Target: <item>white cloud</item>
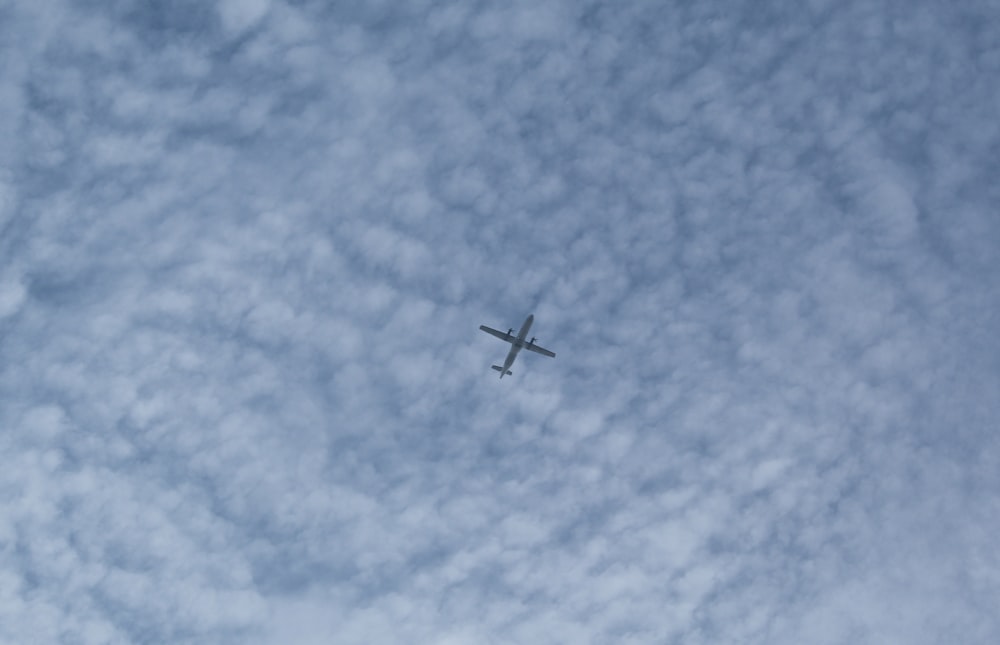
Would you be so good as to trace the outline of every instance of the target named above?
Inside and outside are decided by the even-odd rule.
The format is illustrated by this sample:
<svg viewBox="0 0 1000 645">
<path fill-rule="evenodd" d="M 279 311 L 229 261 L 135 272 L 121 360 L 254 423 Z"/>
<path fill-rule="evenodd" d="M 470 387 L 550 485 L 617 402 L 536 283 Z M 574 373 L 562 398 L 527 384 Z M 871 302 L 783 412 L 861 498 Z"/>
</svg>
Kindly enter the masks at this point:
<svg viewBox="0 0 1000 645">
<path fill-rule="evenodd" d="M 0 277 L 0 319 L 8 317 L 16 313 L 22 306 L 26 298 L 27 292 L 21 280 L 12 276 L 5 279 Z"/>
<path fill-rule="evenodd" d="M 9 508 L 0 520 L 0 641 L 325 642 L 941 642 L 962 624 L 961 642 L 996 641 L 996 475 L 1000 449 L 993 431 L 998 372 L 995 192 L 987 169 L 996 166 L 995 83 L 984 82 L 993 22 L 972 33 L 926 2 L 903 13 L 884 7 L 814 7 L 803 14 L 732 14 L 706 2 L 669 12 L 653 5 L 611 9 L 598 3 L 503 7 L 233 3 L 175 13 L 94 7 L 85 16 L 56 0 L 39 10 L 20 10 L 0 27 L 0 101 L 13 144 L 0 153 L 0 487 Z M 555 360 L 524 352 L 502 383 L 489 368 L 508 348 L 475 328 L 515 326 L 531 311 L 540 343 L 558 353 Z"/>
<path fill-rule="evenodd" d="M 219 14 L 224 28 L 230 36 L 238 36 L 259 23 L 268 12 L 272 4 L 271 0 L 222 0 L 218 5 Z"/>
<path fill-rule="evenodd" d="M 0 175 L 0 227 L 6 226 L 13 217 L 17 206 L 17 192 L 10 177 L 8 176 Z"/>
</svg>

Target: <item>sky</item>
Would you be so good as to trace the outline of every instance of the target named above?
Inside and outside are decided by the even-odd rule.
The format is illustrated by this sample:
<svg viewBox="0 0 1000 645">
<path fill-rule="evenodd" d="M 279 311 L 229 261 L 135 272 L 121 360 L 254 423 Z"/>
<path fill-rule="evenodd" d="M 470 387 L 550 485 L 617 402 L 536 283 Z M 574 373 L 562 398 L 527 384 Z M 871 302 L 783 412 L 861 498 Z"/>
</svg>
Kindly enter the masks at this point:
<svg viewBox="0 0 1000 645">
<path fill-rule="evenodd" d="M 807 2 L 389 1 L 240 0 L 154 2 L 0 1 L 0 644 L 29 643 L 410 643 L 920 644 L 1000 642 L 1000 339 L 1000 120 L 1000 5 L 989 0 L 811 0 Z M 532 335 L 557 358 L 523 353 L 502 381 L 494 370 L 508 346 L 477 327 L 514 328 L 534 312 Z"/>
</svg>

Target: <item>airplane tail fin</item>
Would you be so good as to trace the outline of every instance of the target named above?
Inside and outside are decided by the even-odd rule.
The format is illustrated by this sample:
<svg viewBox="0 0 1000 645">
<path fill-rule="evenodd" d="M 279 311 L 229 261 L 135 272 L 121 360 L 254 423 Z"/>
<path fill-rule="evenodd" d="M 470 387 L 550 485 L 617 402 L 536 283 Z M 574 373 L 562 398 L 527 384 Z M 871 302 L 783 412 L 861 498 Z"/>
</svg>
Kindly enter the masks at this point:
<svg viewBox="0 0 1000 645">
<path fill-rule="evenodd" d="M 505 374 L 508 375 L 512 375 L 512 371 L 508 370 L 505 373 L 504 370 L 501 366 L 493 365 L 491 366 L 493 370 L 501 372 L 500 378 L 502 379 Z"/>
</svg>

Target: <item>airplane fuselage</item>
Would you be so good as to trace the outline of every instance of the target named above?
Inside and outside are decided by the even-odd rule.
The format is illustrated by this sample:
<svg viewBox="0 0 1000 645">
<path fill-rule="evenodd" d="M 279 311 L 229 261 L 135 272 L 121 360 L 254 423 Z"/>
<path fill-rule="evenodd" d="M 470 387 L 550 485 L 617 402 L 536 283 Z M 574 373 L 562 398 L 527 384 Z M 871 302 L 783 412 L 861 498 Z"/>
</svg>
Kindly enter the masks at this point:
<svg viewBox="0 0 1000 645">
<path fill-rule="evenodd" d="M 500 376 L 501 380 L 506 373 L 507 373 L 514 362 L 518 354 L 525 344 L 525 340 L 533 322 L 533 315 L 529 315 L 525 320 L 520 329 L 516 338 L 511 340 L 511 346 L 504 363 Z"/>
</svg>

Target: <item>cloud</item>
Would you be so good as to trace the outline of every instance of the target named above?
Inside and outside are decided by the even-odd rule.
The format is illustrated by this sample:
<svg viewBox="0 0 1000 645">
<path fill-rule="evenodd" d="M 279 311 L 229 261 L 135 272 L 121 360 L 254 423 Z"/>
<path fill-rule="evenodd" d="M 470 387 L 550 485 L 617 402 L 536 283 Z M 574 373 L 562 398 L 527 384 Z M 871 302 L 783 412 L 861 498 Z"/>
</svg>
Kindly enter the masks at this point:
<svg viewBox="0 0 1000 645">
<path fill-rule="evenodd" d="M 225 30 L 230 36 L 238 36 L 259 23 L 267 13 L 271 5 L 270 0 L 223 0 L 218 6 L 219 15 Z"/>
<path fill-rule="evenodd" d="M 13 315 L 20 309 L 24 302 L 26 295 L 26 290 L 20 279 L 13 277 L 0 281 L 0 320 Z"/>
<path fill-rule="evenodd" d="M 810 5 L 792 13 L 777 3 L 739 14 L 706 2 L 672 9 L 565 3 L 478 8 L 466 4 L 323 6 L 278 1 L 128 10 L 101 2 L 86 11 L 55 0 L 9 11 L 0 28 L 0 108 L 7 146 L 0 150 L 0 487 L 8 511 L 0 519 L 0 641 L 83 642 L 807 642 L 996 641 L 998 461 L 995 394 L 1000 386 L 996 193 L 989 169 L 997 166 L 993 44 L 1000 18 L 988 7 Z M 491 369 L 508 347 L 475 328 L 515 326 L 533 311 L 533 334 L 557 359 L 524 353 L 502 382 Z"/>
</svg>

